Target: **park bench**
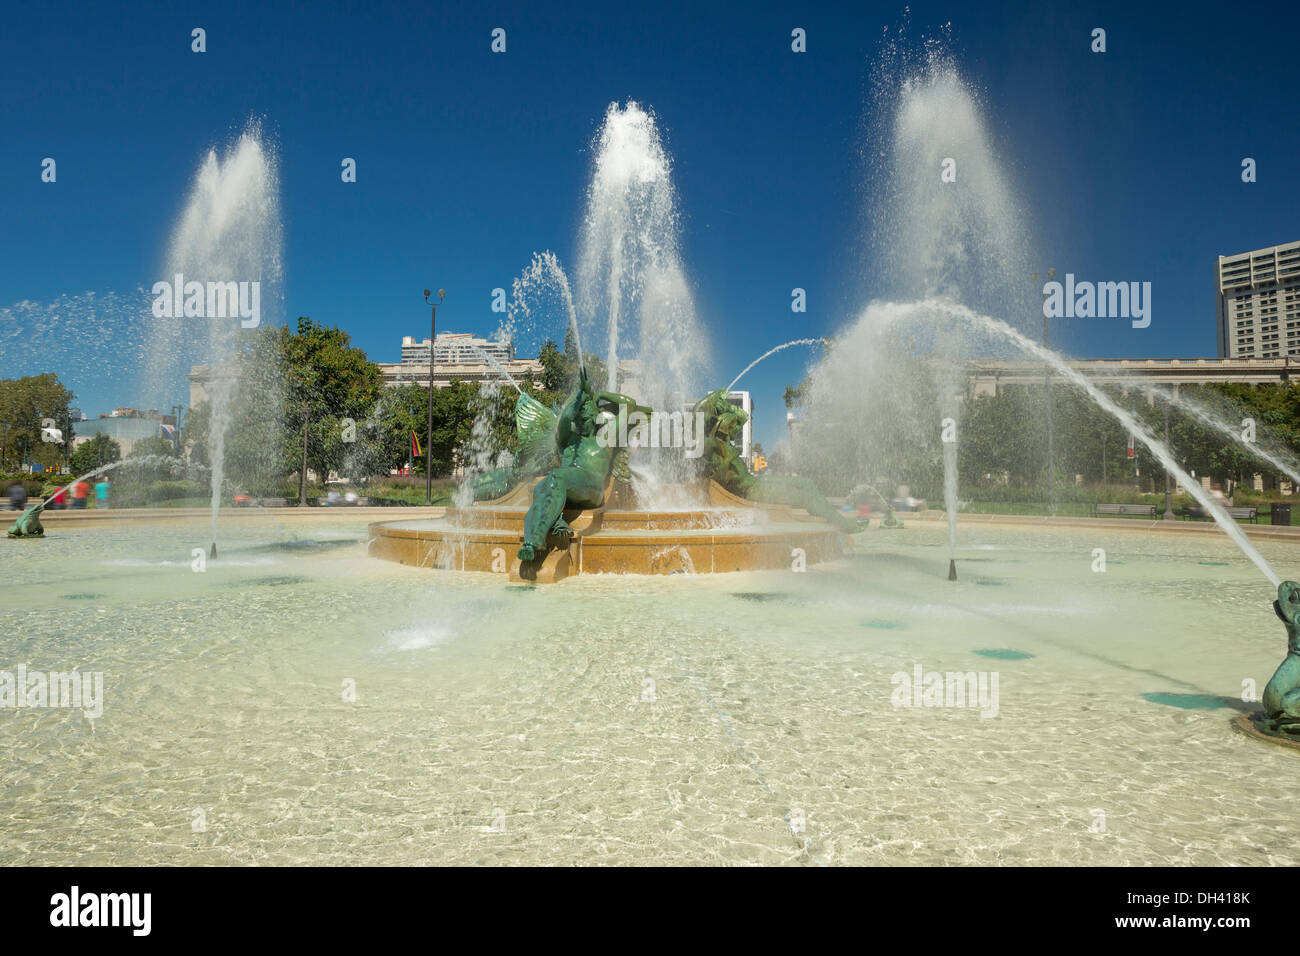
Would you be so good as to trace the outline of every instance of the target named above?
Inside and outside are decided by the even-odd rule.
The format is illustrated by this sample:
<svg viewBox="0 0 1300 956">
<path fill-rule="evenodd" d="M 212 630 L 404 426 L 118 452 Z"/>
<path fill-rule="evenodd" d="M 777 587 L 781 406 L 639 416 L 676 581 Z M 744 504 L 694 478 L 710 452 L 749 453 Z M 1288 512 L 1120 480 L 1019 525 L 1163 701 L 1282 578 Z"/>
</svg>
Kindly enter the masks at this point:
<svg viewBox="0 0 1300 956">
<path fill-rule="evenodd" d="M 1257 524 L 1258 518 L 1258 508 L 1253 506 L 1243 506 L 1239 507 L 1225 506 L 1225 509 L 1232 518 L 1239 521 L 1250 521 Z M 1209 520 L 1212 516 L 1202 507 L 1189 505 L 1181 508 L 1181 516 L 1188 519 L 1202 519 Z"/>
<path fill-rule="evenodd" d="M 1155 519 L 1157 512 L 1157 506 L 1140 504 L 1104 503 L 1094 504 L 1094 516 L 1139 516 Z"/>
</svg>

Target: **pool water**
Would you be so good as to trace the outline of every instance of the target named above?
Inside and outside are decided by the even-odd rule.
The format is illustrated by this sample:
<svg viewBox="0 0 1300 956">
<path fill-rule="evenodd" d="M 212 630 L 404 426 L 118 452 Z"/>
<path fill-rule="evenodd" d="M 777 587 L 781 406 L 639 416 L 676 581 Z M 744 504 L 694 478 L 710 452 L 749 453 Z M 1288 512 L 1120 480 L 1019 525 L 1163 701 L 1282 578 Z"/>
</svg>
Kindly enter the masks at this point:
<svg viewBox="0 0 1300 956">
<path fill-rule="evenodd" d="M 1300 826 L 1292 807 L 1300 754 L 1246 738 L 1228 728 L 1253 680 L 1257 697 L 1286 650 L 1269 583 L 1224 539 L 1118 530 L 959 527 L 958 582 L 947 582 L 946 527 L 911 521 L 903 531 L 860 534 L 853 554 L 803 572 L 579 578 L 531 589 L 495 576 L 413 569 L 367 557 L 365 521 L 330 516 L 317 525 L 223 526 L 219 558 L 195 569 L 207 541 L 204 523 L 53 529 L 44 541 L 1 541 L 0 670 L 103 672 L 103 713 L 93 719 L 77 708 L 0 708 L 0 854 L 8 863 L 146 864 L 820 863 L 825 864 L 1300 864 Z M 1285 580 L 1300 564 L 1290 544 L 1260 543 Z M 931 676 L 973 696 L 922 707 Z M 976 687 L 996 693 L 995 709 L 973 700 Z M 1106 571 L 1094 572 L 1096 548 L 1106 550 Z"/>
</svg>

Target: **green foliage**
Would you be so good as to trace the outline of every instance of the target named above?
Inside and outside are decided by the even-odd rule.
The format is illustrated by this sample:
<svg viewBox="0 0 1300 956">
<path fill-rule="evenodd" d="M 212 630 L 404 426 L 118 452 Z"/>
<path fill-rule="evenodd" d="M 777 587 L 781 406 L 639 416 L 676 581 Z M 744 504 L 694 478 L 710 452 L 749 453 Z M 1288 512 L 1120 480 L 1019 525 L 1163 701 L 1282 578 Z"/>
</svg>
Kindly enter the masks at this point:
<svg viewBox="0 0 1300 956">
<path fill-rule="evenodd" d="M 963 489 L 1005 476 L 1013 485 L 1036 484 L 1046 488 L 1047 464 L 1047 396 L 1045 386 L 1004 386 L 996 396 L 983 396 L 966 402 L 960 430 L 960 470 Z M 1135 443 L 1135 459 L 1127 456 L 1128 431 L 1080 390 L 1056 378 L 1052 384 L 1053 447 L 1058 491 L 1078 474 L 1088 483 L 1133 483 L 1135 467 L 1140 469 L 1140 484 L 1148 490 L 1163 490 L 1165 468 L 1139 439 Z M 1119 388 L 1105 388 L 1115 402 L 1128 411 L 1157 439 L 1164 440 L 1167 409 L 1169 445 L 1179 466 L 1190 473 L 1210 476 L 1234 486 L 1255 474 L 1277 471 L 1242 445 L 1187 412 L 1137 390 L 1125 395 Z M 1300 449 L 1300 385 L 1245 386 L 1236 384 L 1183 387 L 1179 395 L 1205 408 L 1217 418 L 1235 426 L 1246 416 L 1257 420 L 1257 441 L 1294 458 Z"/>
<path fill-rule="evenodd" d="M 350 336 L 343 330 L 316 325 L 308 317 L 299 317 L 296 332 L 280 329 L 284 382 L 284 427 L 295 439 L 299 469 L 304 429 L 306 433 L 307 466 L 323 477 L 333 471 L 346 472 L 345 460 L 353 442 L 348 441 L 354 427 L 358 429 L 371 413 L 382 390 L 382 376 L 377 365 L 369 360 L 361 349 L 351 345 Z"/>
<path fill-rule="evenodd" d="M 471 382 L 457 381 L 433 393 L 433 440 L 428 436 L 428 388 L 423 382 L 384 387 L 380 370 L 340 329 L 323 327 L 301 316 L 295 329 L 264 327 L 244 336 L 239 356 L 224 372 L 237 376 L 225 445 L 226 492 L 243 491 L 258 497 L 285 496 L 287 478 L 301 471 L 305 443 L 307 468 L 319 476 L 339 474 L 358 486 L 387 478 L 389 472 L 411 461 L 410 434 L 414 430 L 426 454 L 412 463 L 418 476 L 430 469 L 435 478 L 448 477 L 456 468 L 483 464 L 466 460 L 476 423 L 490 466 L 500 451 L 513 451 L 516 445 L 513 412 L 516 394 L 507 384 L 488 389 Z M 542 345 L 542 380 L 520 382 L 523 389 L 548 407 L 562 401 L 577 378 L 578 352 L 571 334 L 561 351 L 552 340 Z M 190 410 L 183 429 L 190 460 L 208 465 L 212 410 L 206 402 Z M 604 367 L 594 355 L 584 358 L 590 375 L 604 377 Z M 297 497 L 296 487 L 287 496 Z"/>
<path fill-rule="evenodd" d="M 174 458 L 177 454 L 175 446 L 170 439 L 159 436 L 134 441 L 129 458 L 140 458 L 152 456 Z"/>
<path fill-rule="evenodd" d="M 33 498 L 45 495 L 46 482 L 39 478 L 35 478 L 30 475 L 13 475 L 9 476 L 0 476 L 0 496 L 4 496 L 0 503 L 0 508 L 8 508 L 8 489 L 14 485 L 22 485 L 25 489 L 29 498 Z"/>
<path fill-rule="evenodd" d="M 166 480 L 155 482 L 148 486 L 147 493 L 148 499 L 152 501 L 167 500 L 202 496 L 208 490 L 197 482 L 188 480 Z"/>
<path fill-rule="evenodd" d="M 995 395 L 966 398 L 958 412 L 958 466 L 962 499 L 978 500 L 979 489 L 1014 488 L 1004 493 L 1026 500 L 1047 500 L 1049 483 L 1048 454 L 1050 424 L 1054 483 L 1058 502 L 1070 501 L 1076 474 L 1089 485 L 1141 487 L 1144 492 L 1163 493 L 1165 469 L 1139 438 L 1134 459 L 1127 456 L 1128 430 L 1080 389 L 1053 375 L 1049 394 L 1046 383 L 1003 386 Z M 934 384 L 944 369 L 928 355 L 918 356 L 897 341 L 883 341 L 880 347 L 889 360 L 876 362 L 871 381 L 850 401 L 827 408 L 808 408 L 816 393 L 807 380 L 785 390 L 786 406 L 801 409 L 790 468 L 814 479 L 825 494 L 843 494 L 859 482 L 907 484 L 918 497 L 939 498 L 942 492 L 942 449 L 938 441 L 940 405 Z M 1279 469 L 1229 435 L 1141 388 L 1101 388 L 1158 440 L 1166 435 L 1178 466 L 1196 476 L 1209 476 L 1231 494 L 1256 473 L 1276 474 Z M 1290 462 L 1300 461 L 1300 385 L 1288 383 L 1264 385 L 1220 384 L 1180 388 L 1180 397 L 1204 408 L 1216 419 L 1238 430 L 1247 417 L 1256 423 L 1256 447 L 1271 449 Z M 773 454 L 768 461 L 775 471 L 786 464 Z"/>
<path fill-rule="evenodd" d="M 541 386 L 545 391 L 558 393 L 563 390 L 570 379 L 571 371 L 566 355 L 560 351 L 553 340 L 548 339 L 540 348 L 538 358 L 543 367 Z"/>
<path fill-rule="evenodd" d="M 97 434 L 75 449 L 70 458 L 70 468 L 74 475 L 81 475 L 94 470 L 106 464 L 122 460 L 119 442 L 104 434 Z"/>
<path fill-rule="evenodd" d="M 50 466 L 60 463 L 74 436 L 68 408 L 75 395 L 60 382 L 53 372 L 13 379 L 0 379 L 0 422 L 5 423 L 0 437 L 3 447 L 0 470 L 6 467 L 17 468 L 24 461 Z M 52 418 L 63 435 L 63 444 L 42 441 L 42 421 Z"/>
</svg>

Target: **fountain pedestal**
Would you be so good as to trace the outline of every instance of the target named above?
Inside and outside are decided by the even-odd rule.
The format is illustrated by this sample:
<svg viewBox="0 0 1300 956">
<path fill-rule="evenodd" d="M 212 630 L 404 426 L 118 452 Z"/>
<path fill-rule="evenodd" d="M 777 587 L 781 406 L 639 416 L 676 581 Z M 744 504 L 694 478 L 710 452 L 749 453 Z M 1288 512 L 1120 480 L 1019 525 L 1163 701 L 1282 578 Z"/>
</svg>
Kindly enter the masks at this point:
<svg viewBox="0 0 1300 956">
<path fill-rule="evenodd" d="M 745 570 L 799 568 L 841 556 L 848 540 L 838 529 L 800 509 L 749 501 L 731 494 L 715 482 L 707 480 L 694 489 L 699 508 L 676 511 L 650 511 L 619 507 L 566 511 L 563 518 L 575 531 L 568 547 L 551 550 L 537 571 L 536 583 L 552 583 L 574 575 L 600 573 L 631 574 L 714 573 Z M 370 555 L 412 566 L 506 574 L 513 580 L 521 580 L 516 552 L 522 542 L 525 515 L 532 496 L 532 481 L 518 486 L 506 496 L 470 507 L 448 509 L 445 518 L 427 521 L 392 521 L 370 524 Z"/>
</svg>

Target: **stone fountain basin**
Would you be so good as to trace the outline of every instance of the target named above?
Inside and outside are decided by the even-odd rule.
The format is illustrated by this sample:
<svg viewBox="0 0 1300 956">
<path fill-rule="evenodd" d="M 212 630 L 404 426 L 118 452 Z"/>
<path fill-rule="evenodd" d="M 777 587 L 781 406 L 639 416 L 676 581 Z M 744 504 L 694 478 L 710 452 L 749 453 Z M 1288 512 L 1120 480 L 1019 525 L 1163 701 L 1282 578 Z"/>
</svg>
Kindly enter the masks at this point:
<svg viewBox="0 0 1300 956">
<path fill-rule="evenodd" d="M 710 506 L 683 510 L 602 509 L 565 512 L 565 519 L 577 532 L 568 549 L 552 551 L 537 580 L 551 583 L 575 574 L 611 573 L 625 574 L 713 573 L 766 569 L 784 569 L 831 560 L 843 554 L 846 538 L 838 529 L 800 509 L 757 503 L 736 497 L 712 482 L 702 495 Z M 418 567 L 507 574 L 513 579 L 520 577 L 516 552 L 522 541 L 527 498 L 516 490 L 506 497 L 474 507 L 449 509 L 442 519 L 377 522 L 370 525 L 370 556 Z"/>
</svg>

